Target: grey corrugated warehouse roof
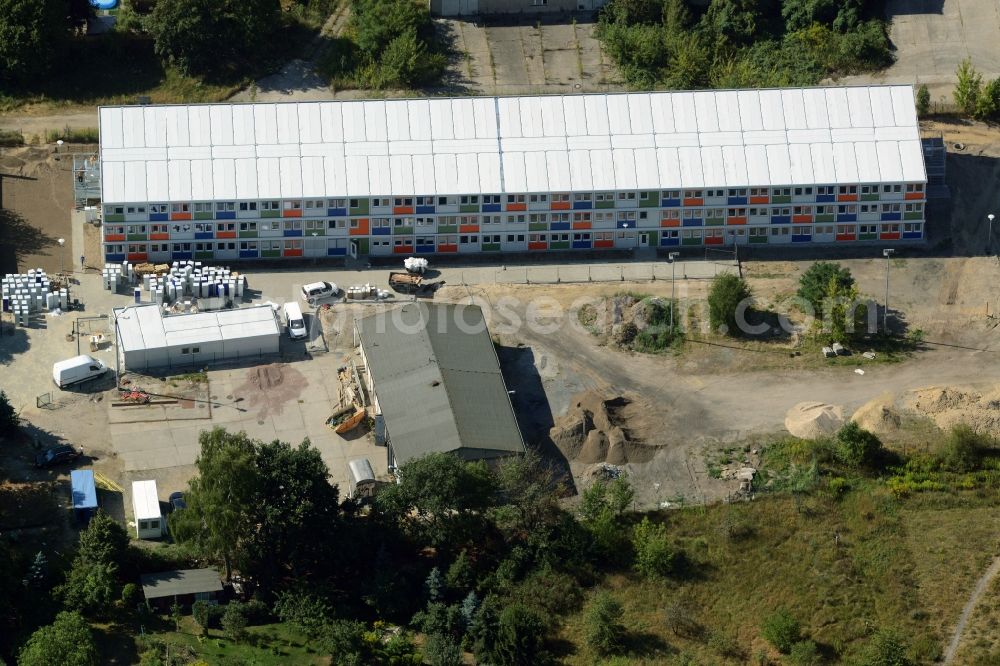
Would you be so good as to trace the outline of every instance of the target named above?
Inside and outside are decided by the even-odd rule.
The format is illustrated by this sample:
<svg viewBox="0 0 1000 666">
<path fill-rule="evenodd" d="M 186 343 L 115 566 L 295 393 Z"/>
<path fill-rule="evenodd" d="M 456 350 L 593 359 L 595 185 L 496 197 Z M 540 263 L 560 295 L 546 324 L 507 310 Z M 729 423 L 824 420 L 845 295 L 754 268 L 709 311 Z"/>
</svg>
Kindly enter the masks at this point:
<svg viewBox="0 0 1000 666">
<path fill-rule="evenodd" d="M 412 303 L 399 308 L 357 320 L 357 329 L 397 463 L 434 452 L 453 452 L 466 459 L 488 458 L 524 452 L 524 446 L 481 308 L 470 305 Z"/>
<path fill-rule="evenodd" d="M 212 592 L 218 592 L 223 589 L 219 573 L 216 569 L 188 569 L 141 575 L 141 582 L 145 599 L 151 599 L 181 595 Z"/>
</svg>

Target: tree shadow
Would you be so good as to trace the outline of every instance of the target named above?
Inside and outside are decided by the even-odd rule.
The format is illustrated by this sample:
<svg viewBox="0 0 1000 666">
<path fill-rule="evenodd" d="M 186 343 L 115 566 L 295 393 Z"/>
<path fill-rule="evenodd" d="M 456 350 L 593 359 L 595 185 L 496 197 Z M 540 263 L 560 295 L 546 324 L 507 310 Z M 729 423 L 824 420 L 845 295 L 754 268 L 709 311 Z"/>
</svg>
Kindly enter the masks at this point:
<svg viewBox="0 0 1000 666">
<path fill-rule="evenodd" d="M 12 254 L 15 264 L 15 269 L 28 255 L 43 254 L 48 254 L 45 250 L 57 244 L 56 239 L 28 223 L 26 219 L 18 213 L 10 209 L 0 208 L 0 237 L 7 248 L 7 256 Z"/>
<path fill-rule="evenodd" d="M 678 653 L 676 648 L 668 643 L 660 636 L 648 631 L 628 630 L 623 637 L 624 652 L 630 657 L 636 658 L 665 657 Z"/>
<path fill-rule="evenodd" d="M 16 354 L 22 354 L 30 349 L 31 345 L 25 329 L 16 327 L 13 323 L 5 322 L 0 322 L 0 365 L 5 365 L 11 362 Z"/>
</svg>

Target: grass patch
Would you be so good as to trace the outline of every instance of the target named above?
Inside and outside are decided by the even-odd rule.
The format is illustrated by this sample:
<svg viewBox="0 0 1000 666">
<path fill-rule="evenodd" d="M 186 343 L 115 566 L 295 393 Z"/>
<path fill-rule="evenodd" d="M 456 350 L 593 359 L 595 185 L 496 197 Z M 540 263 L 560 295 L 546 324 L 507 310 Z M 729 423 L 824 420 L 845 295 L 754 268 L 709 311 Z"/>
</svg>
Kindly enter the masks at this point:
<svg viewBox="0 0 1000 666">
<path fill-rule="evenodd" d="M 61 130 L 46 130 L 44 134 L 44 141 L 47 143 L 54 143 L 60 139 L 67 143 L 84 144 L 97 144 L 99 141 L 99 128 L 70 128 L 68 126 Z"/>
<path fill-rule="evenodd" d="M 12 130 L 0 129 L 0 147 L 16 147 L 24 144 L 24 136 L 20 130 Z"/>
<path fill-rule="evenodd" d="M 318 654 L 306 637 L 287 624 L 279 623 L 248 627 L 246 640 L 239 644 L 224 637 L 221 631 L 210 629 L 207 636 L 201 636 L 201 630 L 189 615 L 181 618 L 180 631 L 165 631 L 147 634 L 151 640 L 170 647 L 171 651 L 185 654 L 212 664 L 255 664 L 259 666 L 282 666 L 286 664 L 323 664 L 329 662 L 328 658 Z"/>
<path fill-rule="evenodd" d="M 185 381 L 195 383 L 207 383 L 208 379 L 207 370 L 200 370 L 173 376 L 170 379 L 171 382 L 183 382 Z"/>
<path fill-rule="evenodd" d="M 661 646 L 654 652 L 631 652 L 629 663 L 671 663 L 671 655 L 689 654 L 691 663 L 731 664 L 754 663 L 754 654 L 767 648 L 759 633 L 764 618 L 783 606 L 801 623 L 804 636 L 816 642 L 830 658 L 827 663 L 851 663 L 878 628 L 894 628 L 905 636 L 915 663 L 929 663 L 937 656 L 945 639 L 947 622 L 953 622 L 1000 536 L 1000 516 L 996 515 L 997 496 L 925 496 L 918 502 L 897 500 L 874 482 L 863 482 L 839 500 L 822 493 L 798 497 L 783 492 L 751 503 L 688 508 L 659 515 L 678 545 L 692 558 L 695 576 L 671 583 L 653 582 L 622 574 L 610 576 L 600 587 L 610 588 L 625 607 L 625 626 L 640 628 Z M 584 642 L 585 628 L 583 613 L 569 617 L 560 637 L 578 648 L 565 663 L 588 665 L 598 660 Z M 699 630 L 688 635 L 674 633 L 664 611 L 678 598 L 688 599 L 692 624 Z"/>
</svg>

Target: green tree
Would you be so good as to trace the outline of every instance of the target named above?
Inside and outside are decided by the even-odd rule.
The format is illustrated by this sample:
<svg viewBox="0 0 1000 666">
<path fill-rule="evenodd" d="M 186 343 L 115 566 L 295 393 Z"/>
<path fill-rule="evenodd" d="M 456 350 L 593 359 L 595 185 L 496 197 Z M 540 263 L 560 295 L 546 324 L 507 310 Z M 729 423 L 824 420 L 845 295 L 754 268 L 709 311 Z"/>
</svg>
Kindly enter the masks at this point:
<svg viewBox="0 0 1000 666">
<path fill-rule="evenodd" d="M 91 562 L 77 557 L 68 573 L 64 584 L 56 588 L 56 596 L 61 597 L 65 606 L 69 609 L 76 609 L 96 617 L 107 617 L 116 599 L 120 598 L 118 575 L 118 566 L 113 563 Z"/>
<path fill-rule="evenodd" d="M 280 5 L 278 0 L 172 0 L 168 2 L 157 2 L 143 24 L 153 38 L 155 51 L 160 57 L 185 73 L 202 75 L 215 72 L 236 62 L 245 62 L 249 55 L 258 52 L 267 41 L 261 38 L 271 32 L 280 19 Z"/>
<path fill-rule="evenodd" d="M 956 71 L 957 81 L 953 93 L 955 102 L 961 112 L 970 116 L 974 115 L 977 107 L 983 84 L 982 75 L 978 73 L 972 64 L 971 59 L 967 57 L 961 61 Z"/>
<path fill-rule="evenodd" d="M 797 291 L 797 296 L 811 305 L 816 314 L 824 312 L 824 301 L 828 296 L 831 282 L 835 283 L 839 288 L 849 289 L 855 285 L 855 281 L 849 270 L 834 262 L 819 261 L 815 263 L 806 270 L 799 279 L 799 287 Z"/>
<path fill-rule="evenodd" d="M 18 666 L 50 666 L 54 664 L 62 664 L 78 666 L 95 666 L 100 662 L 93 634 L 87 621 L 77 612 L 60 612 L 51 625 L 45 626 L 34 632 L 18 654 Z"/>
<path fill-rule="evenodd" d="M 538 613 L 520 604 L 515 603 L 507 606 L 500 612 L 497 641 L 495 648 L 495 659 L 497 666 L 514 666 L 535 663 L 541 659 L 547 628 L 543 619 Z"/>
<path fill-rule="evenodd" d="M 781 608 L 767 617 L 762 624 L 761 631 L 762 636 L 783 654 L 788 654 L 791 650 L 793 645 L 800 640 L 801 632 L 800 624 L 787 609 Z"/>
<path fill-rule="evenodd" d="M 0 81 L 21 84 L 28 83 L 47 72 L 53 63 L 66 29 L 66 4 L 58 0 L 0 0 Z"/>
<path fill-rule="evenodd" d="M 175 631 L 180 631 L 180 625 L 182 617 L 183 617 L 182 608 L 179 603 L 175 602 L 170 606 L 171 618 L 174 623 Z"/>
<path fill-rule="evenodd" d="M 260 492 L 261 482 L 257 467 L 255 443 L 245 433 L 231 434 L 220 428 L 200 433 L 201 452 L 196 462 L 199 474 L 189 482 L 189 490 L 185 495 L 187 509 L 170 515 L 171 531 L 179 541 L 190 543 L 204 556 L 218 559 L 224 562 L 227 580 L 231 578 L 235 557 L 240 557 L 240 565 L 244 564 L 243 552 L 247 542 L 259 526 L 251 522 L 250 509 L 262 496 Z M 158 6 L 172 3 L 158 3 Z"/>
<path fill-rule="evenodd" d="M 882 443 L 876 435 L 860 427 L 856 421 L 850 421 L 840 428 L 836 435 L 837 456 L 845 464 L 851 467 L 874 467 L 877 463 L 882 450 Z"/>
<path fill-rule="evenodd" d="M 419 541 L 440 548 L 446 547 L 456 551 L 482 534 L 485 527 L 485 512 L 495 505 L 497 484 L 494 476 L 483 462 L 467 463 L 452 455 L 438 453 L 408 461 L 400 467 L 401 482 L 384 489 L 376 497 L 376 505 L 386 516 L 400 524 Z"/>
<path fill-rule="evenodd" d="M 921 84 L 918 88 L 916 94 L 916 103 L 918 114 L 921 116 L 925 116 L 929 114 L 931 105 L 931 96 L 928 88 L 926 84 Z"/>
<path fill-rule="evenodd" d="M 856 663 L 860 666 L 910 666 L 912 662 L 907 653 L 907 644 L 900 634 L 893 630 L 887 629 L 881 629 L 871 638 L 862 651 L 860 658 Z"/>
<path fill-rule="evenodd" d="M 306 440 L 296 447 L 280 441 L 255 443 L 253 456 L 256 480 L 249 485 L 255 488 L 256 500 L 238 510 L 246 514 L 246 524 L 255 526 L 243 535 L 241 548 L 245 571 L 254 577 L 264 591 L 268 592 L 280 585 L 282 580 L 299 572 L 318 572 L 329 566 L 329 551 L 340 530 L 339 494 L 337 487 L 329 482 L 329 470 L 318 450 Z"/>
<path fill-rule="evenodd" d="M 995 118 L 1000 112 L 1000 79 L 994 79 L 984 85 L 977 99 L 975 110 L 973 115 L 976 119 L 983 120 L 990 120 Z"/>
<path fill-rule="evenodd" d="M 88 563 L 97 563 L 123 565 L 126 560 L 129 547 L 129 537 L 125 528 L 108 514 L 99 509 L 89 522 L 87 529 L 80 533 L 78 556 Z"/>
<path fill-rule="evenodd" d="M 0 390 L 0 436 L 10 436 L 16 434 L 20 426 L 20 419 L 18 413 L 10 402 L 8 397 L 4 391 Z"/>
<path fill-rule="evenodd" d="M 671 597 L 667 602 L 664 608 L 664 618 L 666 625 L 675 635 L 688 638 L 697 638 L 704 632 L 698 618 L 698 606 L 686 592 L 680 591 Z"/>
<path fill-rule="evenodd" d="M 740 330 L 737 319 L 737 312 L 740 307 L 751 299 L 751 293 L 749 287 L 743 279 L 731 273 L 725 273 L 715 277 L 712 281 L 708 298 L 710 326 L 713 330 L 731 336 L 740 336 Z"/>
<path fill-rule="evenodd" d="M 246 628 L 248 623 L 246 611 L 243 604 L 238 602 L 230 602 L 226 607 L 221 619 L 221 624 L 226 637 L 235 642 L 242 642 L 246 637 Z"/>
<path fill-rule="evenodd" d="M 633 528 L 632 544 L 635 555 L 633 566 L 636 571 L 647 578 L 653 579 L 676 575 L 683 566 L 684 557 L 683 552 L 672 547 L 669 542 L 666 526 L 661 523 L 653 523 L 645 516 L 642 521 Z"/>
<path fill-rule="evenodd" d="M 621 651 L 624 646 L 624 641 L 626 634 L 626 629 L 622 621 L 624 611 L 622 605 L 608 593 L 602 592 L 595 597 L 587 609 L 585 618 L 586 628 L 585 632 L 587 644 L 600 655 L 608 655 Z"/>
</svg>

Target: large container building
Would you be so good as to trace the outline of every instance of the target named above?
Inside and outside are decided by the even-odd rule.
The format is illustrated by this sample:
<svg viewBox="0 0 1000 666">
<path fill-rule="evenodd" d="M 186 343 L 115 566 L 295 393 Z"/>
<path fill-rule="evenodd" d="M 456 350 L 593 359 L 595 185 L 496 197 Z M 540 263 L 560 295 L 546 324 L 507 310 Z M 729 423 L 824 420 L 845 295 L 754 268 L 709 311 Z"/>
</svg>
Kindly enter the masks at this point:
<svg viewBox="0 0 1000 666">
<path fill-rule="evenodd" d="M 120 358 L 125 368 L 136 371 L 152 369 L 189 366 L 203 366 L 216 362 L 260 359 L 279 352 L 281 327 L 271 305 L 266 305 L 188 314 L 164 315 L 156 303 L 114 309 L 114 318 Z"/>
<path fill-rule="evenodd" d="M 103 107 L 100 112 L 104 249 L 106 261 L 242 260 L 337 256 L 528 252 L 745 244 L 853 244 L 923 240 L 926 174 L 911 86 L 858 86 L 784 89 L 212 105 Z"/>
</svg>

